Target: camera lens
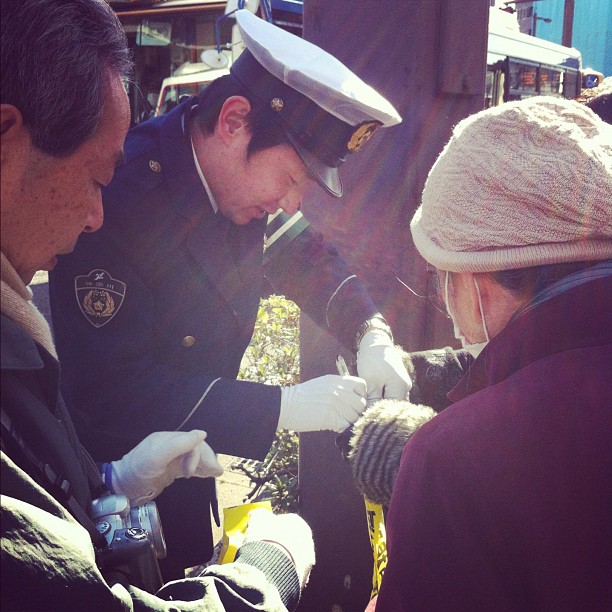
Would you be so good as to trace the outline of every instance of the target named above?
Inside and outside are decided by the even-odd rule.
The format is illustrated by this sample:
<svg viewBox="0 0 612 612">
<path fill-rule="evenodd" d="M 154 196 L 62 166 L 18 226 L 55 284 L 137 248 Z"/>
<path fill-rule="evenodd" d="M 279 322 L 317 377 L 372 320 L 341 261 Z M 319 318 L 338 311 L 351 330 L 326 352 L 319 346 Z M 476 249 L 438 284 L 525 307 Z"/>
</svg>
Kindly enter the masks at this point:
<svg viewBox="0 0 612 612">
<path fill-rule="evenodd" d="M 131 524 L 140 526 L 148 532 L 149 536 L 153 543 L 157 558 L 162 559 L 166 557 L 167 551 L 164 535 L 158 511 L 155 502 L 150 501 L 143 505 L 133 508 L 130 515 L 131 519 Z"/>
</svg>

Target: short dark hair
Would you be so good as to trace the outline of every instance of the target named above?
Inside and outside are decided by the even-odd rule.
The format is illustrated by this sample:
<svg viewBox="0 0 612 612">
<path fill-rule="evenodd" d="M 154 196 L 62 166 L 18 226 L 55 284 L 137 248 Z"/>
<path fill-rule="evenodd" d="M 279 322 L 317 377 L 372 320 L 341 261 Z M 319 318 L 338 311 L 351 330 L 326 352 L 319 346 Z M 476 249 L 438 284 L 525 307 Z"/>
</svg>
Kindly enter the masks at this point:
<svg viewBox="0 0 612 612">
<path fill-rule="evenodd" d="M 116 74 L 124 78 L 130 77 L 132 66 L 125 33 L 116 15 L 104 0 L 2 0 L 1 44 L 1 102 L 18 108 L 31 134 L 33 144 L 45 153 L 57 157 L 71 154 L 96 131 L 103 111 L 105 91 L 110 76 Z"/>
<path fill-rule="evenodd" d="M 204 134 L 213 134 L 222 106 L 227 99 L 233 96 L 241 96 L 249 100 L 252 108 L 247 117 L 248 125 L 251 134 L 251 138 L 247 151 L 248 157 L 258 151 L 281 145 L 290 145 L 284 131 L 280 125 L 273 117 L 267 106 L 257 100 L 233 75 L 229 74 L 214 80 L 201 94 L 196 118 L 197 126 Z"/>
<path fill-rule="evenodd" d="M 517 296 L 530 296 L 534 295 L 548 286 L 571 274 L 588 268 L 599 263 L 598 261 L 589 261 L 585 262 L 576 262 L 544 265 L 525 268 L 498 271 L 488 273 L 491 278 L 498 284 Z"/>
</svg>

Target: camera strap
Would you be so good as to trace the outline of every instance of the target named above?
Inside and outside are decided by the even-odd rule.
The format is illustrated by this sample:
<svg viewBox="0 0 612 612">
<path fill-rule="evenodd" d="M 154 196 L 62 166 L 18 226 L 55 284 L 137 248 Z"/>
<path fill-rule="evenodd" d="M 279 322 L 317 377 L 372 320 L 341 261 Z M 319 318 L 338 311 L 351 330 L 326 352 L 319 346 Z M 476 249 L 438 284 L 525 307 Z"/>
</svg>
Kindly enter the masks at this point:
<svg viewBox="0 0 612 612">
<path fill-rule="evenodd" d="M 54 491 L 54 496 L 88 532 L 96 549 L 100 550 L 107 547 L 106 539 L 98 530 L 93 522 L 71 493 L 71 487 L 70 482 L 55 471 L 51 465 L 40 460 L 26 443 L 15 428 L 13 422 L 3 408 L 1 414 L 1 426 L 19 448 L 24 457 L 37 471 L 48 485 L 50 491 Z M 91 481 L 91 458 L 86 455 L 88 477 Z M 101 480 L 99 473 L 97 478 Z"/>
</svg>

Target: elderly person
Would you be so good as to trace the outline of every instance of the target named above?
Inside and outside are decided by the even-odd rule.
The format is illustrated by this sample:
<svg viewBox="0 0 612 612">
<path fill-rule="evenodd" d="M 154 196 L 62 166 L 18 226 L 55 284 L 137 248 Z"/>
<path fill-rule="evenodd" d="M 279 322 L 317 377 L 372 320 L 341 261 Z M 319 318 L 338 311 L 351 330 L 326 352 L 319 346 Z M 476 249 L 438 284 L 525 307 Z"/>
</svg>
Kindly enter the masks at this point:
<svg viewBox="0 0 612 612">
<path fill-rule="evenodd" d="M 460 122 L 428 176 L 421 205 L 410 224 L 415 244 L 426 261 L 436 268 L 441 294 L 462 345 L 485 345 L 467 373 L 448 395 L 453 404 L 420 428 L 406 443 L 388 514 L 388 563 L 375 609 L 379 612 L 409 610 L 602 610 L 612 606 L 610 571 L 612 564 L 612 421 L 609 361 L 612 339 L 612 208 L 612 128 L 576 102 L 541 96 L 486 110 Z"/>
</svg>

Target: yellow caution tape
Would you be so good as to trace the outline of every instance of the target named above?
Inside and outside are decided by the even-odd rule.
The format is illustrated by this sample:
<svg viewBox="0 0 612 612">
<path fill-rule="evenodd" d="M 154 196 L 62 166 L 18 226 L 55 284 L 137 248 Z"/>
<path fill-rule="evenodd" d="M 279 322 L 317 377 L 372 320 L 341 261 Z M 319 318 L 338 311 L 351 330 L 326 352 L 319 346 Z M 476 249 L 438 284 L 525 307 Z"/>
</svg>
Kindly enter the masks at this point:
<svg viewBox="0 0 612 612">
<path fill-rule="evenodd" d="M 374 566 L 373 564 L 372 590 L 371 599 L 378 594 L 387 563 L 386 532 L 382 505 L 374 503 L 364 497 L 365 503 L 369 537 L 373 552 Z"/>
<path fill-rule="evenodd" d="M 248 516 L 249 512 L 257 508 L 265 508 L 272 511 L 270 500 L 266 501 L 244 504 L 223 509 L 223 531 L 222 546 L 219 555 L 219 564 L 230 563 L 234 561 L 238 548 L 242 545 L 248 522 Z"/>
</svg>

